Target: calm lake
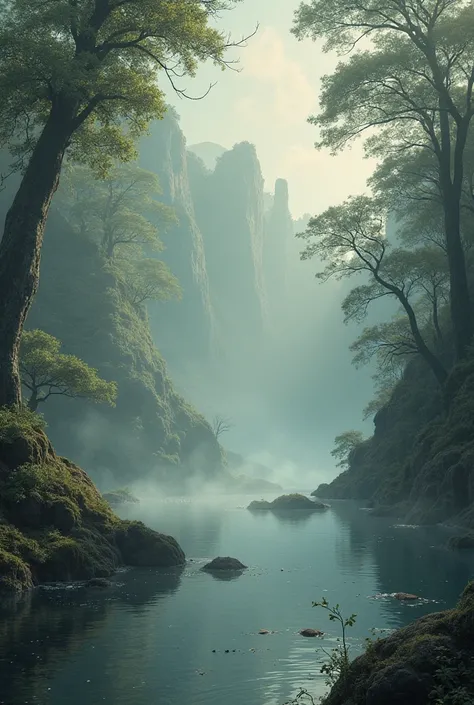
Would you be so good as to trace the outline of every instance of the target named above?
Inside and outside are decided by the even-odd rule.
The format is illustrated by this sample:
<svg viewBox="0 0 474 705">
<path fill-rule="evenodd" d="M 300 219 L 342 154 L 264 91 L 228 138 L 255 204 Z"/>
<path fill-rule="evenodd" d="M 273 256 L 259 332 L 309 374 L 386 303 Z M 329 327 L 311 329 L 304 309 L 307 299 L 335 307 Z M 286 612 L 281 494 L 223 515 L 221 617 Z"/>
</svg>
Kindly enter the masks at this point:
<svg viewBox="0 0 474 705">
<path fill-rule="evenodd" d="M 357 623 L 350 633 L 354 653 L 373 629 L 395 629 L 424 614 L 453 606 L 467 581 L 474 575 L 474 556 L 454 554 L 443 548 L 447 535 L 440 530 L 398 526 L 392 520 L 374 518 L 352 504 L 334 502 L 327 513 L 278 517 L 268 514 L 254 515 L 241 508 L 252 499 L 227 497 L 216 503 L 175 500 L 136 505 L 119 513 L 126 518 L 140 518 L 154 528 L 177 537 L 190 560 L 183 571 L 129 570 L 115 575 L 111 588 L 85 591 L 76 587 L 41 589 L 14 603 L 0 605 L 0 704 L 93 705 L 104 703 L 119 705 L 281 705 L 302 686 L 317 695 L 325 691 L 324 678 L 319 671 L 326 657 L 321 650 L 336 644 L 337 628 L 321 608 L 312 608 L 312 601 L 325 596 L 331 604 L 340 603 L 343 614 L 357 613 Z M 233 580 L 221 580 L 199 571 L 204 563 L 218 555 L 232 555 L 249 566 L 249 571 Z M 430 601 L 412 604 L 402 604 L 387 594 L 399 591 L 412 592 Z M 308 626 L 326 631 L 323 639 L 306 639 L 297 632 Z M 259 636 L 259 628 L 274 632 Z"/>
</svg>

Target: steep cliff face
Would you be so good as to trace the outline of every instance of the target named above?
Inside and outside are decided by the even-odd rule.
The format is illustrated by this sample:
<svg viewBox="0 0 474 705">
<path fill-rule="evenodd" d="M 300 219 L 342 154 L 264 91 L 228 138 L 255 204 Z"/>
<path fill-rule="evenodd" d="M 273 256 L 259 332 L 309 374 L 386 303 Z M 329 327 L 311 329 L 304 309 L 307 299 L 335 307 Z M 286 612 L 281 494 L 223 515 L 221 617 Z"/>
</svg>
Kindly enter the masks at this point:
<svg viewBox="0 0 474 705">
<path fill-rule="evenodd" d="M 49 425 L 48 431 L 59 452 L 79 463 L 101 484 L 110 479 L 129 482 L 146 476 L 179 484 L 189 475 L 198 472 L 210 477 L 222 469 L 221 451 L 207 422 L 176 393 L 168 376 L 165 363 L 152 340 L 146 315 L 141 315 L 126 302 L 115 279 L 103 269 L 103 264 L 95 245 L 71 231 L 66 221 L 53 211 L 49 218 L 43 252 L 40 288 L 27 322 L 28 328 L 39 328 L 59 338 L 64 343 L 64 352 L 75 354 L 97 369 L 104 378 L 117 381 L 119 392 L 116 408 L 112 409 L 57 397 L 51 399 L 41 408 Z"/>
<path fill-rule="evenodd" d="M 159 305 L 151 305 L 149 309 L 151 326 L 154 337 L 165 357 L 169 361 L 173 371 L 181 369 L 190 361 L 190 341 L 192 341 L 192 359 L 197 366 L 212 353 L 214 321 L 210 297 L 203 238 L 197 223 L 188 178 L 186 142 L 174 110 L 170 108 L 162 121 L 152 124 L 150 134 L 140 142 L 140 166 L 157 174 L 163 192 L 162 201 L 173 208 L 179 222 L 162 235 L 166 250 L 160 256 L 170 267 L 179 280 L 183 290 L 183 299 L 164 308 Z"/>
<path fill-rule="evenodd" d="M 209 142 L 200 143 L 188 146 L 188 151 L 194 154 L 202 160 L 207 169 L 214 170 L 218 159 L 228 150 L 217 143 Z"/>
<path fill-rule="evenodd" d="M 263 257 L 265 282 L 269 314 L 272 323 L 277 319 L 281 304 L 287 297 L 288 266 L 289 260 L 288 256 L 293 236 L 293 222 L 289 207 L 288 182 L 282 179 L 278 179 L 275 184 L 274 196 L 270 207 L 265 216 L 265 233 Z"/>
<path fill-rule="evenodd" d="M 238 358 L 245 347 L 249 355 L 259 347 L 263 336 L 265 321 L 265 299 L 263 269 L 264 220 L 263 181 L 260 165 L 253 144 L 241 143 L 223 154 L 217 161 L 214 172 L 210 172 L 194 154 L 189 156 L 190 181 L 197 219 L 203 236 L 212 303 L 215 310 L 221 347 L 230 358 Z"/>
</svg>

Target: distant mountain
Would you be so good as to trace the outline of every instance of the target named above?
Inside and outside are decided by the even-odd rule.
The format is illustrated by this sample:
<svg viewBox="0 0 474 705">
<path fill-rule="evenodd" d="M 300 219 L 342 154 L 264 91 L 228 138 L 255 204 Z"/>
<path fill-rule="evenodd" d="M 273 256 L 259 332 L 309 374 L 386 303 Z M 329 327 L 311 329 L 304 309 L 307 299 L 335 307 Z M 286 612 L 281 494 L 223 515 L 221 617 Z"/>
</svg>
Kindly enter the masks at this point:
<svg viewBox="0 0 474 705">
<path fill-rule="evenodd" d="M 204 163 L 209 170 L 213 171 L 216 165 L 217 159 L 223 155 L 228 150 L 219 144 L 211 142 L 203 142 L 197 144 L 188 146 L 188 150 L 197 155 Z"/>
</svg>

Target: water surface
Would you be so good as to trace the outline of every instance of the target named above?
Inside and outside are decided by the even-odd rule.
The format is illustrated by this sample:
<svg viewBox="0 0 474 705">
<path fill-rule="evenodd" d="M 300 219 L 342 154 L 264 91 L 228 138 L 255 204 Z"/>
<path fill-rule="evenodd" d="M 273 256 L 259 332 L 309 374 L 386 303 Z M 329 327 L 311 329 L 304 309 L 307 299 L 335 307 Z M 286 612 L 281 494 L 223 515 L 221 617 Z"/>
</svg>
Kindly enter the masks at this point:
<svg viewBox="0 0 474 705">
<path fill-rule="evenodd" d="M 373 518 L 350 503 L 334 503 L 328 513 L 277 517 L 270 514 L 251 514 L 241 507 L 248 499 L 227 498 L 215 503 L 178 500 L 141 504 L 122 512 L 123 516 L 142 519 L 151 526 L 176 537 L 190 560 L 183 570 L 130 570 L 118 573 L 107 590 L 61 589 L 38 590 L 13 604 L 0 606 L 0 705 L 38 704 L 43 705 L 182 705 L 281 705 L 302 686 L 317 694 L 324 692 L 324 678 L 319 671 L 325 656 L 321 650 L 335 645 L 337 629 L 322 610 L 312 608 L 312 601 L 325 597 L 332 603 L 339 602 L 344 614 L 357 613 L 357 623 L 350 633 L 354 652 L 358 650 L 371 629 L 393 629 L 406 624 L 418 616 L 454 605 L 464 586 L 474 572 L 474 557 L 445 551 L 446 534 L 437 530 L 398 526 L 388 519 Z M 202 564 L 218 555 L 233 555 L 250 567 L 247 572 L 233 580 L 220 580 L 200 571 Z M 424 596 L 428 601 L 405 605 L 387 595 L 401 590 Z M 304 639 L 297 632 L 308 626 L 326 631 L 324 639 Z M 258 635 L 258 629 L 269 629 L 272 634 Z"/>
</svg>

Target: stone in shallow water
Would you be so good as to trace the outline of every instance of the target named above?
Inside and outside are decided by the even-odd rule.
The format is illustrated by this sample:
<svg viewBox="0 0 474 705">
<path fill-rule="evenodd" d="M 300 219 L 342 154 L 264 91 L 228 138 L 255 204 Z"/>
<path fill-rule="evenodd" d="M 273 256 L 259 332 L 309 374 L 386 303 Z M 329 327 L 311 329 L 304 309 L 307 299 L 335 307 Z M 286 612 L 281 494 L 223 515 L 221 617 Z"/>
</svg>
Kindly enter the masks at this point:
<svg viewBox="0 0 474 705">
<path fill-rule="evenodd" d="M 230 557 L 217 557 L 209 563 L 204 566 L 202 570 L 210 572 L 217 571 L 240 571 L 244 570 L 248 567 L 238 560 L 238 559 Z"/>
<path fill-rule="evenodd" d="M 323 636 L 324 632 L 320 630 L 310 628 L 306 628 L 301 630 L 300 630 L 299 634 L 305 637 L 314 637 Z"/>
<path fill-rule="evenodd" d="M 97 577 L 96 578 L 92 578 L 85 583 L 85 587 L 94 588 L 106 588 L 110 586 L 111 582 L 105 578 Z"/>
<path fill-rule="evenodd" d="M 401 592 L 398 592 L 394 594 L 395 599 L 402 601 L 406 601 L 417 600 L 419 599 L 419 596 L 413 594 Z"/>
</svg>

